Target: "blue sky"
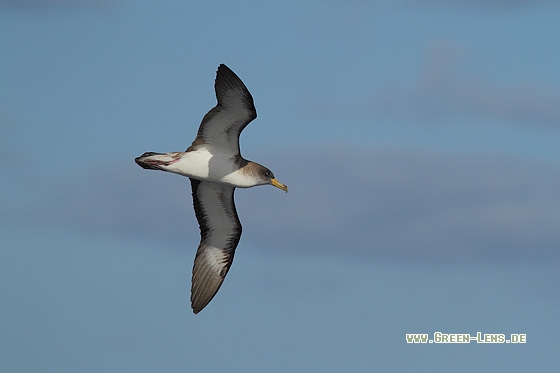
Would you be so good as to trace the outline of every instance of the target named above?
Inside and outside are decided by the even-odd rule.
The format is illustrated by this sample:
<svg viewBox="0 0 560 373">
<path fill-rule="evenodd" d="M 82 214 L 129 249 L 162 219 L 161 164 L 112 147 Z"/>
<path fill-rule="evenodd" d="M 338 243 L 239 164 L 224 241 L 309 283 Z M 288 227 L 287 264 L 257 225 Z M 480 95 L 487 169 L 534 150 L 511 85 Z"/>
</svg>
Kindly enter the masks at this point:
<svg viewBox="0 0 560 373">
<path fill-rule="evenodd" d="M 3 371 L 88 372 L 217 370 L 246 371 L 389 371 L 549 370 L 559 363 L 555 347 L 559 331 L 560 203 L 560 26 L 560 6 L 551 1 L 399 1 L 213 2 L 89 0 L 75 1 L 0 0 L 0 256 L 0 366 Z M 201 314 L 193 316 L 188 303 L 190 272 L 199 238 L 187 179 L 137 168 L 132 159 L 146 151 L 180 151 L 190 145 L 202 117 L 215 103 L 213 81 L 218 64 L 225 63 L 242 78 L 254 96 L 258 117 L 241 136 L 243 156 L 272 168 L 279 180 L 291 186 L 288 195 L 267 187 L 237 191 L 236 200 L 244 231 L 234 264 L 219 294 Z M 527 345 L 406 345 L 405 333 L 436 333 L 527 333 Z"/>
</svg>

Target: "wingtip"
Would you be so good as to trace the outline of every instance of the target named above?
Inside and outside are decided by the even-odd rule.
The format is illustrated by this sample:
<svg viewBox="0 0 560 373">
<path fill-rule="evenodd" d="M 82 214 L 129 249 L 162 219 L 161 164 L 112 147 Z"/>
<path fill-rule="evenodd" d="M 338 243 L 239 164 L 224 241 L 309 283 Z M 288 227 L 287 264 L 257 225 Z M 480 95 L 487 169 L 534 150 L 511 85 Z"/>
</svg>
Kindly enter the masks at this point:
<svg viewBox="0 0 560 373">
<path fill-rule="evenodd" d="M 218 67 L 216 71 L 216 77 L 217 79 L 218 75 L 225 74 L 232 72 L 233 72 L 228 66 L 223 63 L 221 63 Z"/>
<path fill-rule="evenodd" d="M 202 301 L 200 299 L 192 300 L 191 301 L 191 306 L 192 310 L 195 315 L 201 312 L 210 302 L 213 298 L 215 294 L 209 299 L 209 300 L 200 302 Z"/>
<path fill-rule="evenodd" d="M 236 82 L 235 82 L 234 86 L 240 83 L 244 86 L 244 84 L 241 80 L 235 73 L 235 72 L 226 65 L 222 63 L 218 66 L 218 68 L 216 72 L 216 81 L 221 75 L 222 79 L 231 80 L 235 81 L 238 80 L 240 82 Z"/>
<path fill-rule="evenodd" d="M 233 253 L 224 251 L 213 247 L 201 246 L 197 252 L 194 263 L 191 285 L 191 296 L 190 298 L 192 311 L 196 314 L 204 309 L 213 299 L 221 287 L 233 260 Z M 209 253 L 209 250 L 214 251 Z"/>
</svg>

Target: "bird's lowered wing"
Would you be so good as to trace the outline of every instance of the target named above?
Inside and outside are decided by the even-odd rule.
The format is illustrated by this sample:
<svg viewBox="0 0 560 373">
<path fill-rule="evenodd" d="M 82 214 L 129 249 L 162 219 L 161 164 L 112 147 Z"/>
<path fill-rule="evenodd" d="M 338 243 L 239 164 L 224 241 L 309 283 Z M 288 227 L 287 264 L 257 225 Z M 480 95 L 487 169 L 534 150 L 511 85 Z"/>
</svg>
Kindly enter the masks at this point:
<svg viewBox="0 0 560 373">
<path fill-rule="evenodd" d="M 200 227 L 201 239 L 196 255 L 193 268 L 191 295 L 191 306 L 195 314 L 201 311 L 212 299 L 219 289 L 232 263 L 235 250 L 241 237 L 242 227 L 237 214 L 234 201 L 234 194 L 235 188 L 230 186 L 206 181 L 200 181 L 190 178 L 191 182 L 194 210 Z"/>
</svg>

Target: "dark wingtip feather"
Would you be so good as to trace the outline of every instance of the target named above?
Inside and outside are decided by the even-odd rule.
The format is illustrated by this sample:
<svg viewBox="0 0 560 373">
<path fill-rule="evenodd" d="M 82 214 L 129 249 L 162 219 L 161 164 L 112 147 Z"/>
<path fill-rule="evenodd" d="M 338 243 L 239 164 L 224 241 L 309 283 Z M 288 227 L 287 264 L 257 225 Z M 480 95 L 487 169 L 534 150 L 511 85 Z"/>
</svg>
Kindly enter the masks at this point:
<svg viewBox="0 0 560 373">
<path fill-rule="evenodd" d="M 193 310 L 193 313 L 197 314 L 207 306 L 217 293 L 221 286 L 225 278 L 225 274 L 223 275 L 214 272 L 204 255 L 197 255 L 193 268 L 192 284 L 191 291 L 191 306 Z M 231 262 L 226 264 L 228 269 L 231 264 Z M 227 275 L 227 268 L 225 272 Z"/>
</svg>

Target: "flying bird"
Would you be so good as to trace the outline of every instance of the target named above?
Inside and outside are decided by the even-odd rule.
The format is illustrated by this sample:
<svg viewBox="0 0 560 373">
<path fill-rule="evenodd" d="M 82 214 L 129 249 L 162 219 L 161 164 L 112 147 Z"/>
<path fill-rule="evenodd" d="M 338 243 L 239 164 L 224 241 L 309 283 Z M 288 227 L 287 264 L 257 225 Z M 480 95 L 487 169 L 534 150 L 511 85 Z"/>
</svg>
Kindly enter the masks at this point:
<svg viewBox="0 0 560 373">
<path fill-rule="evenodd" d="M 232 264 L 236 247 L 241 239 L 242 227 L 236 210 L 234 198 L 235 188 L 249 188 L 260 185 L 271 185 L 288 192 L 288 187 L 278 181 L 269 169 L 259 164 L 245 159 L 241 156 L 239 146 L 239 136 L 243 130 L 257 115 L 252 96 L 240 78 L 225 65 L 221 64 L 218 68 L 214 86 L 218 104 L 204 116 L 195 139 L 185 152 L 175 152 L 163 153 L 147 152 L 134 160 L 142 168 L 169 172 L 189 177 L 191 185 L 194 210 L 199 225 L 201 238 L 193 265 L 191 295 L 191 304 L 194 314 L 199 313 L 213 298 L 222 284 Z"/>
</svg>

